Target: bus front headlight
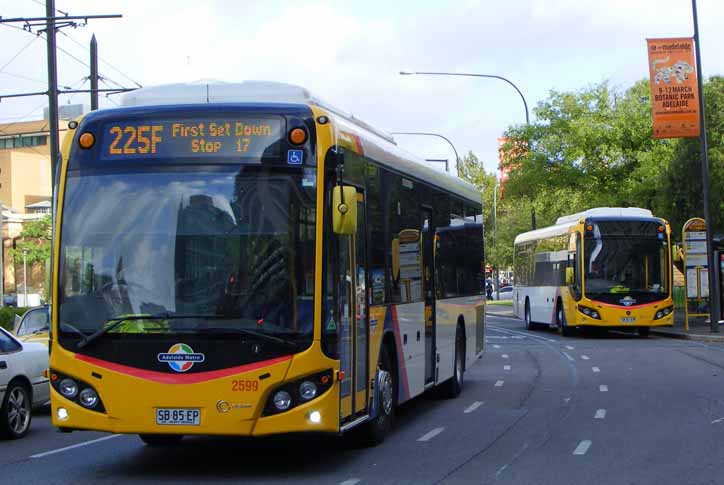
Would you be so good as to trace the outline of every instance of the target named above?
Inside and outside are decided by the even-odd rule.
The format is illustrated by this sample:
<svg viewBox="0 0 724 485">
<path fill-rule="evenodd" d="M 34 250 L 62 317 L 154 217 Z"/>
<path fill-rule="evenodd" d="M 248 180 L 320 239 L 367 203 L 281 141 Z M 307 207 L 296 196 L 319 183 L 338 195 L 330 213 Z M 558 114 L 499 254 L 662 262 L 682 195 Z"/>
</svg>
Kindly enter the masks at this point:
<svg viewBox="0 0 724 485">
<path fill-rule="evenodd" d="M 288 392 L 284 390 L 280 390 L 275 393 L 273 399 L 273 403 L 277 410 L 282 411 L 288 410 L 292 403 L 291 396 Z"/>
</svg>

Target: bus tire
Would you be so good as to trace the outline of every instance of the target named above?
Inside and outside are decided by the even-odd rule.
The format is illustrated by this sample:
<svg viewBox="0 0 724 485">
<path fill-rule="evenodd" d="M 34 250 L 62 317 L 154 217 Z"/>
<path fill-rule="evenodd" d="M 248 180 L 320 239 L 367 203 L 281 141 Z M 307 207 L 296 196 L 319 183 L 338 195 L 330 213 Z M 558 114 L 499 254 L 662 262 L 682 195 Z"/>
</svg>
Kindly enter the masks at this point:
<svg viewBox="0 0 724 485">
<path fill-rule="evenodd" d="M 456 331 L 455 344 L 454 367 L 454 372 L 452 377 L 440 385 L 440 392 L 441 396 L 448 399 L 456 398 L 461 393 L 464 381 L 465 363 L 465 341 L 464 334 L 459 324 Z"/>
<path fill-rule="evenodd" d="M 397 393 L 396 372 L 393 363 L 392 357 L 383 343 L 379 358 L 377 382 L 374 391 L 377 395 L 376 396 L 379 408 L 376 416 L 365 424 L 362 437 L 363 442 L 369 446 L 375 446 L 383 442 L 391 428 L 394 420 L 395 410 L 397 399 Z"/>
<path fill-rule="evenodd" d="M 650 332 L 650 328 L 648 327 L 639 327 L 638 330 L 638 335 L 645 338 L 649 336 Z"/>
<path fill-rule="evenodd" d="M 532 322 L 529 299 L 526 298 L 524 306 L 524 316 L 525 326 L 527 330 L 532 331 L 537 329 L 537 325 Z"/>
<path fill-rule="evenodd" d="M 139 438 L 148 446 L 155 447 L 171 446 L 180 443 L 183 438 L 183 435 L 177 434 L 139 434 Z"/>
<path fill-rule="evenodd" d="M 565 311 L 561 301 L 562 300 L 558 299 L 556 307 L 556 322 L 558 330 L 563 336 L 572 336 L 572 329 L 568 327 L 565 315 Z"/>
</svg>

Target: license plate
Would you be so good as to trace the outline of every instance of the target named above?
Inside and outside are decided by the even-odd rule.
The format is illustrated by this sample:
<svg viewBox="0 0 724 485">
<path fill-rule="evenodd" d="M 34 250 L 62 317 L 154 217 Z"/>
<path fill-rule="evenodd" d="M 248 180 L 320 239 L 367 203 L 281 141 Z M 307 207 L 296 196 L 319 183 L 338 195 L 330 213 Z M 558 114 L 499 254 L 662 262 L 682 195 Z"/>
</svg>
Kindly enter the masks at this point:
<svg viewBox="0 0 724 485">
<path fill-rule="evenodd" d="M 156 425 L 192 425 L 196 426 L 200 425 L 200 410 L 197 408 L 156 408 Z"/>
<path fill-rule="evenodd" d="M 621 317 L 620 321 L 622 322 L 620 323 L 634 323 L 636 319 L 635 317 Z"/>
</svg>

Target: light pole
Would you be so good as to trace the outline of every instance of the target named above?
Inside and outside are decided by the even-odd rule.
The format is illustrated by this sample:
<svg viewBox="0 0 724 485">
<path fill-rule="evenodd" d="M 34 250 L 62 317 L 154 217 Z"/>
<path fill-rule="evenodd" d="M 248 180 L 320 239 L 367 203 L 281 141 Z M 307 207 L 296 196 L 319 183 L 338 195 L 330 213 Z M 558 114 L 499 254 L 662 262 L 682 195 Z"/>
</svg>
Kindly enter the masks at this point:
<svg viewBox="0 0 724 485">
<path fill-rule="evenodd" d="M 513 82 L 506 78 L 501 76 L 488 74 L 466 73 L 436 72 L 406 71 L 400 71 L 400 75 L 432 75 L 449 76 L 472 77 L 492 78 L 501 80 L 512 86 L 520 96 L 524 104 L 526 119 L 526 125 L 529 125 L 529 115 L 528 106 L 523 94 L 517 86 Z"/>
<path fill-rule="evenodd" d="M 23 284 L 24 297 L 24 301 L 23 306 L 28 307 L 29 306 L 27 300 L 27 264 L 26 260 L 27 252 L 26 250 L 23 250 L 23 273 L 24 277 Z"/>
<path fill-rule="evenodd" d="M 390 134 L 395 135 L 411 135 L 430 136 L 434 136 L 442 139 L 446 141 L 452 148 L 455 154 L 456 162 L 456 169 L 458 177 L 460 177 L 459 161 L 460 159 L 457 151 L 453 143 L 446 137 L 442 135 L 437 133 L 425 132 L 390 132 Z"/>
</svg>

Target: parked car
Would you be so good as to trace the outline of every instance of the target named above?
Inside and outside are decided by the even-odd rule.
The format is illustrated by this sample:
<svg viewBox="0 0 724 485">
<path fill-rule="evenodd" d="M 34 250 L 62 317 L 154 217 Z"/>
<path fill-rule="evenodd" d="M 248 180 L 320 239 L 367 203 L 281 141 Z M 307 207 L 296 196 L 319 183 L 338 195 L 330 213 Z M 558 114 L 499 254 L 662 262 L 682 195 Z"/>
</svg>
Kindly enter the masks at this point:
<svg viewBox="0 0 724 485">
<path fill-rule="evenodd" d="M 505 286 L 500 288 L 498 292 L 493 291 L 493 299 L 498 300 L 512 300 L 512 294 L 513 286 Z"/>
<path fill-rule="evenodd" d="M 17 305 L 17 295 L 15 294 L 7 294 L 3 295 L 3 302 L 4 306 L 16 307 Z"/>
<path fill-rule="evenodd" d="M 50 306 L 47 305 L 39 307 L 31 308 L 24 313 L 22 317 L 16 316 L 15 326 L 13 332 L 18 339 L 24 342 L 39 342 L 48 345 L 49 341 L 50 317 Z"/>
<path fill-rule="evenodd" d="M 41 343 L 33 342 L 21 342 L 0 326 L 0 404 L 0 435 L 5 438 L 16 439 L 25 436 L 29 430 L 32 416 L 31 412 L 34 407 L 45 405 L 49 400 L 49 384 L 47 376 L 48 360 L 48 348 Z"/>
</svg>

